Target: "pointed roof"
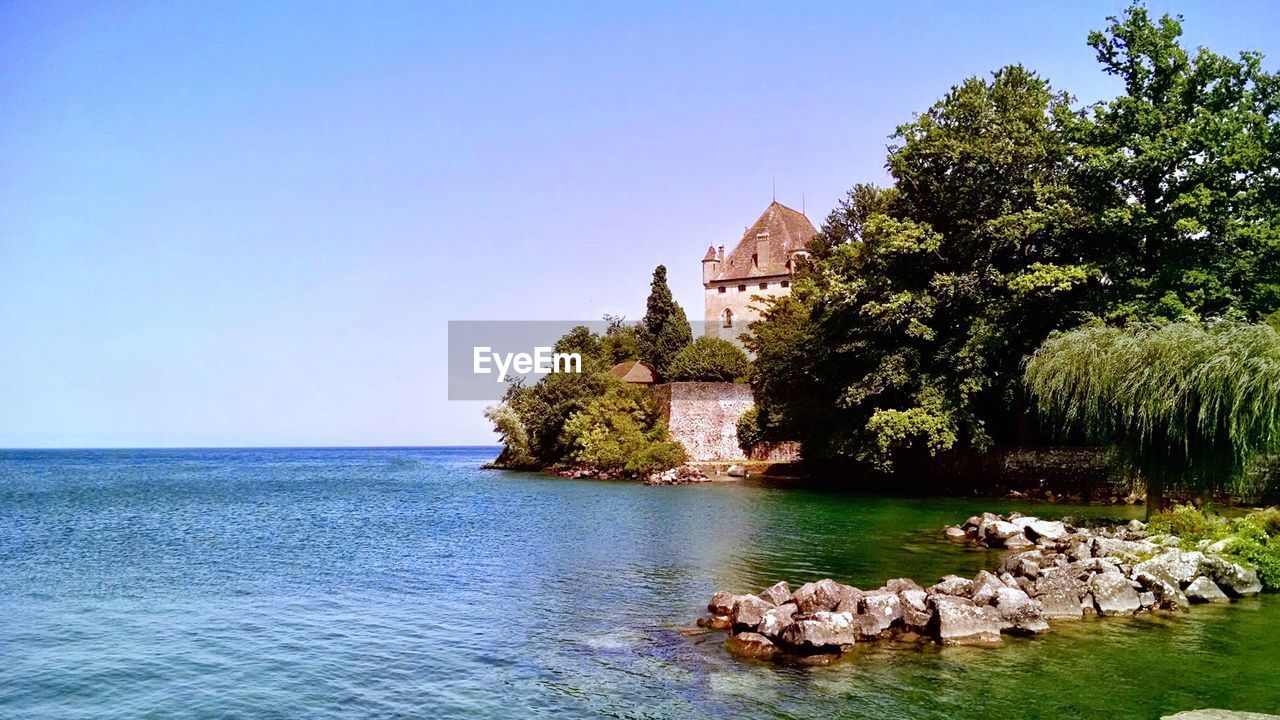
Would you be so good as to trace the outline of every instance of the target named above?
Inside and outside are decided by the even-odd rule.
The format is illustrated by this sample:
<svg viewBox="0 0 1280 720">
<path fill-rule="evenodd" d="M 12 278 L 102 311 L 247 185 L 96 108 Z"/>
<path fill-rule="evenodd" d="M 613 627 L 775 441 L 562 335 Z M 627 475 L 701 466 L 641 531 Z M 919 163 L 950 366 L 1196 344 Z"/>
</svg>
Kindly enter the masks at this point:
<svg viewBox="0 0 1280 720">
<path fill-rule="evenodd" d="M 704 262 L 717 260 L 717 256 L 716 249 L 714 245 L 709 246 L 708 250 L 703 259 Z"/>
<path fill-rule="evenodd" d="M 642 361 L 634 360 L 620 363 L 614 366 L 610 371 L 610 375 L 627 383 L 642 384 L 651 384 L 656 382 L 656 373 L 652 367 Z"/>
<path fill-rule="evenodd" d="M 792 253 L 804 249 L 809 241 L 817 234 L 817 230 L 805 215 L 774 200 L 753 225 L 748 228 L 735 248 L 726 255 L 719 274 L 712 280 L 732 280 L 789 274 L 787 263 Z M 757 237 L 767 233 L 769 241 L 768 257 L 755 260 Z"/>
</svg>

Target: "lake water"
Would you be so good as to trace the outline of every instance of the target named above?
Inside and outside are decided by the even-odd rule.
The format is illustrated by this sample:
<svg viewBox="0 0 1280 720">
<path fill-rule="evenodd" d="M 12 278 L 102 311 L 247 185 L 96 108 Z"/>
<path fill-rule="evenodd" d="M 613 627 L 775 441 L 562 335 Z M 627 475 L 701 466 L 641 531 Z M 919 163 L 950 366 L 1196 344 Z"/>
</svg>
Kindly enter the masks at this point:
<svg viewBox="0 0 1280 720">
<path fill-rule="evenodd" d="M 827 576 L 867 588 L 899 575 L 927 582 L 949 572 L 972 573 L 997 561 L 995 554 L 948 545 L 938 530 L 979 510 L 1023 509 L 1044 515 L 1122 513 L 1130 510 L 971 500 L 889 499 L 737 484 L 659 487 L 478 470 L 494 449 L 493 448 L 0 452 L 0 718 L 735 717 L 967 718 L 972 717 L 1149 718 L 1197 706 L 1280 712 L 1280 597 L 1273 595 L 1177 617 L 1092 621 L 1064 626 L 1039 639 L 1008 639 L 1002 649 L 869 646 L 829 668 L 779 667 L 738 662 L 723 651 L 723 634 L 683 637 L 715 589 L 757 590 L 782 577 L 795 583 Z"/>
</svg>

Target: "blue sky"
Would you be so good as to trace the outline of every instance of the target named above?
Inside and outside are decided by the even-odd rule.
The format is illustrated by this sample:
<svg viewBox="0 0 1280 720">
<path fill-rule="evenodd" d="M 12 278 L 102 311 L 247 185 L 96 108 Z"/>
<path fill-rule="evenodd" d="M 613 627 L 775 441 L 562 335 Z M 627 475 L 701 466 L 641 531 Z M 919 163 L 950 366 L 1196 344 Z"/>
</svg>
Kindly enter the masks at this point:
<svg viewBox="0 0 1280 720">
<path fill-rule="evenodd" d="M 395 444 L 492 443 L 480 403 L 449 403 L 445 387 L 445 322 L 462 319 L 597 319 L 604 311 L 640 317 L 652 267 L 667 264 L 676 297 L 693 318 L 701 314 L 700 259 L 708 244 L 731 244 L 767 205 L 774 177 L 779 201 L 806 209 L 816 224 L 854 182 L 882 181 L 886 136 L 965 77 L 1020 61 L 1086 102 L 1116 94 L 1116 82 L 1101 73 L 1084 38 L 1124 3 L 433 3 L 0 3 L 0 447 Z M 1280 5 L 1273 3 L 1152 3 L 1185 15 L 1186 40 L 1224 53 L 1253 48 L 1280 59 Z"/>
</svg>

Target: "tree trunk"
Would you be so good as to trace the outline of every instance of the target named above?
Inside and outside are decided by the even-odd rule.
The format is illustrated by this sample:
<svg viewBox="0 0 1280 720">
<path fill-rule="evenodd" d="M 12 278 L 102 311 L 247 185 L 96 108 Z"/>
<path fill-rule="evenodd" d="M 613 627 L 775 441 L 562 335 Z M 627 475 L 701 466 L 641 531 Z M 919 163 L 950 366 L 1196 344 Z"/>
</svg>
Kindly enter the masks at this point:
<svg viewBox="0 0 1280 720">
<path fill-rule="evenodd" d="M 1146 483 L 1146 520 L 1149 521 L 1153 515 L 1163 510 L 1165 500 L 1163 482 L 1159 480 L 1148 479 Z"/>
</svg>

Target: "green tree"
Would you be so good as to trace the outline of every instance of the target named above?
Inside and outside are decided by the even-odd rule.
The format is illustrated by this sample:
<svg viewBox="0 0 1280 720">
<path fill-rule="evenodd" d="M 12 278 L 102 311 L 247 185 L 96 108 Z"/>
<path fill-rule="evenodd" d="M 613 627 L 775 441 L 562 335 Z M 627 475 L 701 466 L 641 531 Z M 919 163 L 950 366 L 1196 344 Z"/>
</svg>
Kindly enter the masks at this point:
<svg viewBox="0 0 1280 720">
<path fill-rule="evenodd" d="M 623 472 L 631 476 L 640 476 L 677 466 L 685 460 L 682 445 L 666 440 L 666 428 L 650 395 L 644 389 L 613 380 L 602 395 L 595 397 L 582 409 L 574 413 L 564 425 L 565 440 L 573 449 L 572 458 L 599 470 Z"/>
<path fill-rule="evenodd" d="M 1095 219 L 1097 232 L 1112 251 L 1102 258 L 1108 293 L 1116 297 L 1112 317 L 1177 317 L 1190 313 L 1206 317 L 1234 311 L 1251 320 L 1280 308 L 1280 78 L 1263 70 L 1261 54 L 1244 51 L 1235 60 L 1203 49 L 1191 54 L 1180 43 L 1182 29 L 1178 18 L 1167 16 L 1153 22 L 1145 8 L 1134 6 L 1088 39 L 1105 71 L 1123 80 L 1125 92 L 1115 99 L 1097 104 L 1071 124 L 1078 184 Z"/>
<path fill-rule="evenodd" d="M 1055 420 L 1063 430 L 1078 428 L 1094 441 L 1114 445 L 1123 464 L 1146 487 L 1148 514 L 1162 508 L 1166 491 L 1201 493 L 1222 490 L 1255 493 L 1260 476 L 1258 462 L 1265 455 L 1280 453 L 1280 332 L 1269 325 L 1226 320 L 1205 321 L 1187 319 L 1163 324 L 1135 323 L 1121 329 L 1098 323 L 1050 336 L 1027 363 L 1025 379 L 1045 417 Z"/>
<path fill-rule="evenodd" d="M 634 325 L 626 325 L 624 317 L 605 315 L 604 319 L 607 324 L 606 334 L 601 341 L 601 352 L 611 366 L 622 362 L 641 359 L 644 354 L 642 339 L 638 330 Z"/>
<path fill-rule="evenodd" d="M 676 354 L 692 342 L 692 331 L 683 309 L 675 302 L 667 282 L 666 266 L 658 265 L 654 271 L 646 311 L 639 330 L 645 353 L 643 359 L 657 371 L 659 375 L 665 377 Z"/>
<path fill-rule="evenodd" d="M 669 368 L 668 379 L 675 381 L 731 382 L 746 377 L 750 367 L 746 355 L 732 342 L 719 338 L 708 336 L 702 336 L 680 351 L 673 360 Z"/>
</svg>

